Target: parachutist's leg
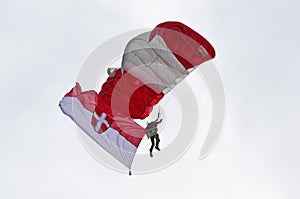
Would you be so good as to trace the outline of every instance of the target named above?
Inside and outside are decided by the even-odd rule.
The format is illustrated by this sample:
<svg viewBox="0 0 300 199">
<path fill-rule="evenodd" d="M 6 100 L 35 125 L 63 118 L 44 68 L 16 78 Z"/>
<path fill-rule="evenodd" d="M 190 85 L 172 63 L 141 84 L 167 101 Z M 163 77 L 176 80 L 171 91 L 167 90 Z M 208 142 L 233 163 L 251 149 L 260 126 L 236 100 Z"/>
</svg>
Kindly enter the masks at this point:
<svg viewBox="0 0 300 199">
<path fill-rule="evenodd" d="M 150 136 L 151 142 L 151 147 L 149 151 L 152 152 L 155 144 L 154 141 L 154 136 L 152 136 L 151 138 Z"/>
<path fill-rule="evenodd" d="M 158 134 L 156 134 L 155 137 L 156 141 L 156 145 L 155 147 L 159 152 L 160 150 L 159 145 L 160 139 Z"/>
<path fill-rule="evenodd" d="M 151 138 L 150 136 L 151 142 L 150 155 L 151 159 L 153 157 L 153 153 L 152 153 L 154 145 L 155 145 L 154 140 L 154 136 L 152 136 Z"/>
</svg>

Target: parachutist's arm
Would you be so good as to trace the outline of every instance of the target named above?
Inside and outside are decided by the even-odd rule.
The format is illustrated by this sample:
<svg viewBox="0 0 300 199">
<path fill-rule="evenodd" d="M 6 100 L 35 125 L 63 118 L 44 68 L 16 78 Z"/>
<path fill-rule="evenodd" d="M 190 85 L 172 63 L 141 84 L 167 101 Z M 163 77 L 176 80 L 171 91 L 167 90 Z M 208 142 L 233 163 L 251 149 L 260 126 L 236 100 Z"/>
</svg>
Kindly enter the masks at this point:
<svg viewBox="0 0 300 199">
<path fill-rule="evenodd" d="M 158 124 L 162 122 L 162 119 L 159 119 L 161 120 L 157 122 Z"/>
<path fill-rule="evenodd" d="M 154 121 L 160 123 L 162 121 L 158 122 L 160 115 L 160 110 L 157 117 L 158 118 Z"/>
</svg>

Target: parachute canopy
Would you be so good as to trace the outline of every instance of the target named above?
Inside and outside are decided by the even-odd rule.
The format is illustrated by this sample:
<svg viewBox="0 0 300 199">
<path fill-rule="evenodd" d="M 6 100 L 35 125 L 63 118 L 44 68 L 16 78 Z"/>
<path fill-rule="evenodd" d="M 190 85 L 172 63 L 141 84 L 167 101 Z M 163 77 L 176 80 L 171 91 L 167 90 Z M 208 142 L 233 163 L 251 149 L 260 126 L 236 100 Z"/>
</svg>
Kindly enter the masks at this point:
<svg viewBox="0 0 300 199">
<path fill-rule="evenodd" d="M 143 137 L 146 133 L 146 129 L 134 122 L 134 119 L 143 119 L 149 116 L 153 107 L 173 88 L 193 70 L 202 63 L 215 57 L 215 51 L 211 44 L 199 34 L 187 26 L 179 22 L 164 22 L 155 27 L 152 31 L 146 32 L 131 39 L 126 46 L 122 59 L 121 67 L 116 70 L 115 75 L 107 78 L 106 82 L 104 82 L 99 93 L 95 91 L 82 91 L 79 83 L 68 93 L 62 99 L 59 104 L 63 112 L 67 115 L 86 133 L 103 148 L 114 157 L 130 169 L 137 149 Z"/>
</svg>

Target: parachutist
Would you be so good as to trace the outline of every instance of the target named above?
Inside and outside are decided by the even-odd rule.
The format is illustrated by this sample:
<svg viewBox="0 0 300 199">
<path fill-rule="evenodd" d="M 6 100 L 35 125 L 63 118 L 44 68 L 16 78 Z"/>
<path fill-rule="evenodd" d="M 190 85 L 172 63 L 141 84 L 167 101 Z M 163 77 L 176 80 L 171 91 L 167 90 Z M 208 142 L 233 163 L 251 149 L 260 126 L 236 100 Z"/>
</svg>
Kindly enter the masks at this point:
<svg viewBox="0 0 300 199">
<path fill-rule="evenodd" d="M 151 159 L 153 157 L 153 153 L 152 152 L 155 145 L 155 147 L 159 152 L 160 150 L 159 146 L 160 140 L 158 132 L 157 134 L 158 129 L 157 127 L 162 121 L 162 119 L 159 120 L 160 114 L 159 112 L 158 115 L 158 116 L 156 120 L 149 123 L 148 123 L 146 128 L 147 130 L 147 135 L 149 139 L 150 137 L 151 143 L 151 147 L 149 151 L 150 151 L 150 155 Z M 155 142 L 156 140 L 156 144 Z"/>
</svg>

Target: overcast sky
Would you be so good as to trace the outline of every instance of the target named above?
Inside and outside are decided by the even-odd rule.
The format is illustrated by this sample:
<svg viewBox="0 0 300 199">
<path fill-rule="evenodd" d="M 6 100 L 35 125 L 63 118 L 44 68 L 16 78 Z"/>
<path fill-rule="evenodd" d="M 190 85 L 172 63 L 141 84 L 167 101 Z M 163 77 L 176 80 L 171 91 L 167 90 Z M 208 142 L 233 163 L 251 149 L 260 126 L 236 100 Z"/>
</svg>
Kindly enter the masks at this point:
<svg viewBox="0 0 300 199">
<path fill-rule="evenodd" d="M 300 197 L 299 185 L 300 181 L 300 108 L 299 51 L 300 41 L 299 2 L 295 0 L 223 0 L 145 1 L 129 0 L 125 1 L 77 0 L 69 1 L 63 0 L 40 1 L 36 0 L 1 0 L 0 5 L 0 96 L 0 198 L 7 199 L 22 198 L 26 199 L 45 198 L 163 198 L 220 199 L 224 198 L 237 199 L 296 199 Z M 185 156 L 168 168 L 152 174 L 131 176 L 116 172 L 104 166 L 91 157 L 81 144 L 72 122 L 59 110 L 58 101 L 74 84 L 82 63 L 95 48 L 111 37 L 126 31 L 143 28 L 152 28 L 156 25 L 167 20 L 174 20 L 183 22 L 206 37 L 215 47 L 217 55 L 214 61 L 223 80 L 227 103 L 226 121 L 222 137 L 213 153 L 203 161 L 197 160 L 200 148 L 197 139 Z"/>
</svg>

